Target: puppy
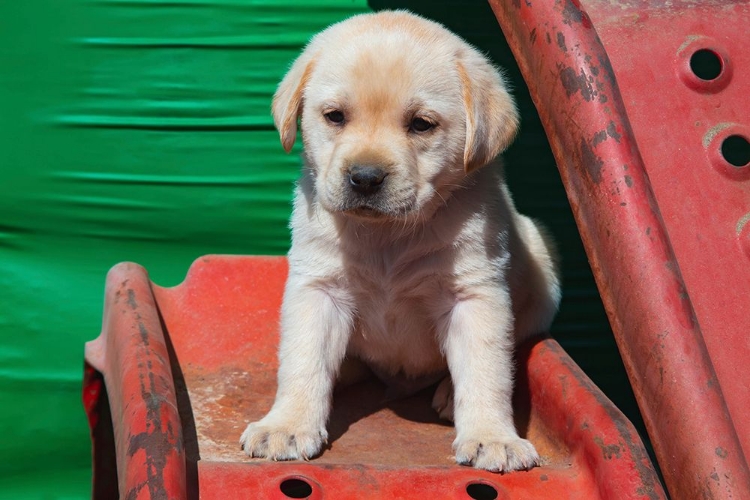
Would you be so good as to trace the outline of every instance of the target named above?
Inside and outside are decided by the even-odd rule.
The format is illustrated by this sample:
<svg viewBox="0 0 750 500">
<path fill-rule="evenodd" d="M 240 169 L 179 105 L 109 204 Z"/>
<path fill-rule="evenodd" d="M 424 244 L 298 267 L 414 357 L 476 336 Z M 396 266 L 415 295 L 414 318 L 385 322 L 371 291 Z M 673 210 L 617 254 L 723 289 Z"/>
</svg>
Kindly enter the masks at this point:
<svg viewBox="0 0 750 500">
<path fill-rule="evenodd" d="M 512 140 L 518 127 L 518 114 L 500 73 L 474 48 L 438 24 L 401 10 L 356 16 L 332 26 L 315 36 L 290 68 L 273 98 L 272 111 L 284 150 L 291 151 L 301 121 L 305 168 L 295 193 L 288 278 L 282 308 L 277 395 L 271 411 L 261 420 L 248 425 L 240 440 L 246 455 L 276 460 L 307 459 L 318 454 L 326 442 L 333 387 L 344 360 L 361 360 L 385 381 L 410 393 L 443 379 L 432 404 L 444 418 L 455 420 L 456 436 L 453 446 L 457 463 L 497 472 L 527 469 L 540 462 L 533 445 L 516 434 L 512 413 L 514 343 L 548 329 L 559 304 L 560 287 L 549 241 L 534 221 L 516 212 L 498 164 L 489 165 Z"/>
</svg>

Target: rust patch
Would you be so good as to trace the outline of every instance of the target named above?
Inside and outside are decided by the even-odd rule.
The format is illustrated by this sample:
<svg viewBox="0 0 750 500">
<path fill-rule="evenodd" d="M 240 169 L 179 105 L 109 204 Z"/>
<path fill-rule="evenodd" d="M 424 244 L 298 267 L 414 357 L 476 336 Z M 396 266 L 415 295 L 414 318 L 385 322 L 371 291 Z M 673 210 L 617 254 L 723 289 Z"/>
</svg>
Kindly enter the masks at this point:
<svg viewBox="0 0 750 500">
<path fill-rule="evenodd" d="M 605 103 L 609 100 L 603 91 L 606 87 L 602 81 L 594 77 L 599 74 L 600 69 L 590 64 L 591 57 L 586 55 L 585 60 L 586 64 L 578 70 L 570 66 L 565 66 L 559 62 L 557 65 L 561 82 L 566 92 L 568 98 L 579 92 L 585 101 L 590 102 L 596 99 L 601 103 Z"/>
<path fill-rule="evenodd" d="M 633 181 L 631 177 L 632 176 L 626 175 L 624 177 L 625 184 L 626 182 L 627 187 L 631 188 L 633 184 Z M 648 227 L 647 234 L 650 232 L 650 227 L 649 229 Z"/>
<path fill-rule="evenodd" d="M 637 489 L 639 494 L 653 500 L 657 500 L 662 497 L 657 491 L 657 486 L 659 482 L 650 460 L 637 434 L 625 417 L 600 390 L 581 370 L 559 345 L 549 344 L 549 348 L 554 351 L 559 360 L 575 377 L 578 383 L 594 396 L 607 413 L 617 430 L 622 443 L 622 448 L 631 455 L 634 464 L 641 484 Z"/>
<path fill-rule="evenodd" d="M 559 64 L 561 82 L 566 92 L 568 98 L 579 92 L 585 101 L 590 102 L 596 97 L 597 93 L 583 69 L 580 70 L 580 75 L 573 67 L 562 67 Z"/>
<path fill-rule="evenodd" d="M 537 36 L 537 29 L 536 27 L 531 30 L 529 38 L 530 39 L 530 43 L 533 44 L 535 43 Z"/>
<path fill-rule="evenodd" d="M 580 148 L 580 156 L 583 166 L 585 167 L 593 181 L 598 185 L 602 179 L 602 170 L 604 162 L 600 157 L 595 154 L 592 148 L 586 140 L 582 138 Z"/>
<path fill-rule="evenodd" d="M 615 123 L 611 120 L 607 127 L 606 131 L 609 136 L 610 137 L 614 139 L 617 143 L 619 143 L 621 138 L 621 134 L 617 132 Z"/>
<path fill-rule="evenodd" d="M 568 50 L 566 45 L 565 38 L 562 32 L 558 32 L 557 35 L 557 43 L 560 48 L 563 52 L 567 52 L 567 50 Z"/>
<path fill-rule="evenodd" d="M 125 500 L 136 500 L 138 495 L 143 487 L 146 485 L 144 484 L 139 484 L 129 490 L 125 498 Z"/>
<path fill-rule="evenodd" d="M 616 83 L 614 72 L 612 67 L 611 62 L 605 53 L 597 55 L 597 59 L 599 63 L 599 67 L 603 70 L 603 75 L 610 86 L 614 87 Z M 601 45 L 601 42 L 597 36 L 597 40 Z"/>
<path fill-rule="evenodd" d="M 149 346 L 149 336 L 148 331 L 143 322 L 139 320 L 138 325 L 139 331 L 141 338 L 142 341 L 145 346 Z"/>
<path fill-rule="evenodd" d="M 571 27 L 575 24 L 581 24 L 583 27 L 588 29 L 592 27 L 592 23 L 586 13 L 582 11 L 580 4 L 577 0 L 566 0 L 562 12 L 563 22 Z"/>
<path fill-rule="evenodd" d="M 723 459 L 725 459 L 728 455 L 728 454 L 727 450 L 721 447 L 717 447 L 715 450 L 716 455 Z"/>
<path fill-rule="evenodd" d="M 135 293 L 133 289 L 129 289 L 127 290 L 128 298 L 128 304 L 133 310 L 137 309 L 138 305 L 135 299 Z"/>
<path fill-rule="evenodd" d="M 275 371 L 258 364 L 248 371 L 232 366 L 221 367 L 217 372 L 188 371 L 184 373 L 185 379 L 185 389 L 191 402 L 198 450 L 201 459 L 219 462 L 234 461 L 246 459 L 239 446 L 239 438 L 248 422 L 261 419 L 271 407 L 274 399 L 276 386 Z"/>
<path fill-rule="evenodd" d="M 596 146 L 607 139 L 607 134 L 606 130 L 603 130 L 598 132 L 594 135 L 593 142 L 593 146 Z"/>
<path fill-rule="evenodd" d="M 146 474 L 146 481 L 134 486 L 128 491 L 126 498 L 135 498 L 143 488 L 147 488 L 151 499 L 168 499 L 168 494 L 164 479 L 164 473 L 170 454 L 174 452 L 181 453 L 183 439 L 167 421 L 166 429 L 162 421 L 163 408 L 170 405 L 168 398 L 159 389 L 153 370 L 152 357 L 156 357 L 159 361 L 163 362 L 160 356 L 149 347 L 149 332 L 145 325 L 139 321 L 138 325 L 143 344 L 136 354 L 138 358 L 138 365 L 143 366 L 145 361 L 146 370 L 140 370 L 138 374 L 140 386 L 140 397 L 146 409 L 146 431 L 129 436 L 127 455 L 132 459 L 139 451 L 143 450 L 145 457 L 144 463 Z M 134 294 L 129 294 L 129 302 L 135 303 Z M 162 384 L 166 383 L 162 378 Z"/>
<path fill-rule="evenodd" d="M 600 437 L 597 436 L 593 438 L 594 441 L 600 448 L 602 450 L 603 456 L 606 460 L 610 460 L 614 457 L 620 460 L 622 451 L 620 445 L 616 444 L 605 444 Z"/>
</svg>

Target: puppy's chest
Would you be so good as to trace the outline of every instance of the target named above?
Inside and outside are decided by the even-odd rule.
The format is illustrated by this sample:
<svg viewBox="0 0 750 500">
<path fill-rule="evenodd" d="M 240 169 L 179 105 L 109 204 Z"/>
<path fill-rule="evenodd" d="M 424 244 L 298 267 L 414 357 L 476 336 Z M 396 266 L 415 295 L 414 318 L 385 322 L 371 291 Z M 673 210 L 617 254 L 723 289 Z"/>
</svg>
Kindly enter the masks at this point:
<svg viewBox="0 0 750 500">
<path fill-rule="evenodd" d="M 435 320 L 438 304 L 445 302 L 451 294 L 447 277 L 440 272 L 441 266 L 435 261 L 441 258 L 435 255 L 409 260 L 388 259 L 388 254 L 364 260 L 349 268 L 348 280 L 356 305 L 356 329 L 354 343 L 358 342 L 383 351 L 410 350 L 418 345 L 436 349 L 435 330 Z"/>
<path fill-rule="evenodd" d="M 360 330 L 368 333 L 387 337 L 420 334 L 426 329 L 431 330 L 431 312 L 429 306 L 429 293 L 425 293 L 428 286 L 421 285 L 419 290 L 406 290 L 395 288 L 390 284 L 371 281 L 369 286 L 365 288 L 356 287 L 353 291 L 356 303 L 357 321 Z"/>
<path fill-rule="evenodd" d="M 425 308 L 420 306 L 430 302 L 442 294 L 448 293 L 449 279 L 444 256 L 438 253 L 418 256 L 403 256 L 397 253 L 386 252 L 380 253 L 374 252 L 349 263 L 347 267 L 348 283 L 358 302 L 366 309 L 372 309 L 372 313 L 380 312 L 384 317 L 391 313 L 397 313 L 406 308 L 412 307 Z"/>
</svg>

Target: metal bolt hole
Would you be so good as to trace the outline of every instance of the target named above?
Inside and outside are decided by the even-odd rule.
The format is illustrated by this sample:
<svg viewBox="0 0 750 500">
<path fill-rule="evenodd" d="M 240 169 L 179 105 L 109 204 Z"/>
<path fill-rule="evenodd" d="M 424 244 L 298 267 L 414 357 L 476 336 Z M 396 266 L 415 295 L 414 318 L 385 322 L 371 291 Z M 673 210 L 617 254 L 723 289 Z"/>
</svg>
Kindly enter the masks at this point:
<svg viewBox="0 0 750 500">
<path fill-rule="evenodd" d="M 738 135 L 732 135 L 723 140 L 721 147 L 721 153 L 723 157 L 727 162 L 736 167 L 744 167 L 750 163 L 750 143 L 745 137 Z"/>
<path fill-rule="evenodd" d="M 703 80 L 710 81 L 716 79 L 721 75 L 724 65 L 722 58 L 714 51 L 707 49 L 699 49 L 690 57 L 690 67 L 694 75 Z"/>
<path fill-rule="evenodd" d="M 467 485 L 466 490 L 467 494 L 474 500 L 494 500 L 498 498 L 498 491 L 492 486 L 487 484 L 481 483 L 474 483 Z"/>
<path fill-rule="evenodd" d="M 295 478 L 284 480 L 280 485 L 280 489 L 283 494 L 289 498 L 301 499 L 309 497 L 313 491 L 309 483 L 301 479 Z"/>
</svg>

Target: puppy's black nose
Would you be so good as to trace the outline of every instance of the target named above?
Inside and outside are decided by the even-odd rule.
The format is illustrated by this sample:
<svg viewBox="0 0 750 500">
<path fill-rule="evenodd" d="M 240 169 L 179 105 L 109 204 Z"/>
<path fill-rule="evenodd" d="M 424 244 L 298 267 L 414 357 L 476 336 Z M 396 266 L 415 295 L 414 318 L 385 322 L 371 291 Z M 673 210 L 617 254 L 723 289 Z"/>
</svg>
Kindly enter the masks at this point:
<svg viewBox="0 0 750 500">
<path fill-rule="evenodd" d="M 357 193 L 368 195 L 377 192 L 381 187 L 385 178 L 389 174 L 378 167 L 356 165 L 350 168 L 348 175 L 350 187 Z"/>
</svg>

